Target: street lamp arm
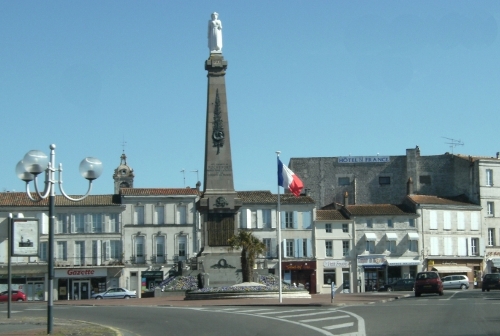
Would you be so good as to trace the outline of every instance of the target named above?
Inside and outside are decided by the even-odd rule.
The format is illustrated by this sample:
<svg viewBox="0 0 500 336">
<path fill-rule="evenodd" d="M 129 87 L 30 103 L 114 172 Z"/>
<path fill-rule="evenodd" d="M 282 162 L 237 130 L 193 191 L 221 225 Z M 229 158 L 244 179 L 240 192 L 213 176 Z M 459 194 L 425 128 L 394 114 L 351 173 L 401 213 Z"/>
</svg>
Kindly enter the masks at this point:
<svg viewBox="0 0 500 336">
<path fill-rule="evenodd" d="M 50 161 L 46 170 L 45 187 L 43 193 L 40 193 L 38 186 L 37 180 L 37 176 L 35 176 L 34 180 L 34 184 L 36 193 L 40 199 L 46 199 L 49 195 L 51 191 L 53 183 L 55 182 L 51 179 L 51 176 L 54 171 L 51 166 L 51 165 Z M 29 191 L 29 184 L 27 187 L 28 191 Z M 27 194 L 30 195 L 29 193 Z"/>
<path fill-rule="evenodd" d="M 80 201 L 84 199 L 90 194 L 92 187 L 92 180 L 89 180 L 89 186 L 87 191 L 85 195 L 79 198 L 73 198 L 66 194 L 63 190 L 61 176 L 58 183 L 59 185 L 59 189 L 63 196 L 69 200 L 77 202 L 78 201 Z"/>
</svg>

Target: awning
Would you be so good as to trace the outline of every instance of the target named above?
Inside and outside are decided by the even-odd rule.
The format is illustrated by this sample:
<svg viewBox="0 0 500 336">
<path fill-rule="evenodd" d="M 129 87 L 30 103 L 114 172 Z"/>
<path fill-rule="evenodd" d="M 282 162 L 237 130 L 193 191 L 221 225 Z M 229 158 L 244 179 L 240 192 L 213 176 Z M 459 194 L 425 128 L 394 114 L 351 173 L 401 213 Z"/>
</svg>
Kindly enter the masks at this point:
<svg viewBox="0 0 500 336">
<path fill-rule="evenodd" d="M 396 241 L 397 239 L 397 234 L 395 233 L 386 233 L 386 239 L 390 241 Z"/>
<path fill-rule="evenodd" d="M 377 239 L 376 234 L 374 233 L 365 233 L 365 237 L 366 241 L 376 241 Z"/>
<path fill-rule="evenodd" d="M 417 260 L 408 258 L 394 258 L 392 259 L 387 259 L 387 265 L 390 266 L 402 266 L 415 265 L 419 265 L 421 261 Z"/>
<path fill-rule="evenodd" d="M 453 265 L 455 266 L 447 265 L 442 266 L 438 265 L 434 265 L 433 268 L 434 269 L 438 271 L 440 273 L 465 273 L 472 272 L 472 269 L 469 267 L 465 266 Z"/>
<path fill-rule="evenodd" d="M 493 258 L 489 260 L 493 263 L 493 266 L 498 268 L 499 266 L 500 268 L 500 258 Z"/>
<path fill-rule="evenodd" d="M 418 240 L 419 238 L 419 234 L 415 232 L 408 232 L 408 239 L 411 240 Z"/>
</svg>

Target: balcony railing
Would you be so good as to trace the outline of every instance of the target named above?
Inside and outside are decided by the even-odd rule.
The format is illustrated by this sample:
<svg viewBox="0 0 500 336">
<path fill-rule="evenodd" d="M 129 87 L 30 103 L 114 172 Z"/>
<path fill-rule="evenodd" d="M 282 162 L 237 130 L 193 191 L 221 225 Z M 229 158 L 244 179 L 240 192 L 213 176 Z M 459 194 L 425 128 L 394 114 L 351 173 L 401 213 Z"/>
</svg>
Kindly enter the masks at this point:
<svg viewBox="0 0 500 336">
<path fill-rule="evenodd" d="M 81 258 L 73 257 L 73 258 L 69 257 L 65 259 L 63 258 L 54 258 L 54 267 L 77 267 L 100 266 L 116 266 L 123 265 L 123 261 L 121 257 L 119 258 L 110 258 L 105 260 L 104 258 L 89 257 Z M 42 261 L 44 260 L 39 260 Z"/>
</svg>

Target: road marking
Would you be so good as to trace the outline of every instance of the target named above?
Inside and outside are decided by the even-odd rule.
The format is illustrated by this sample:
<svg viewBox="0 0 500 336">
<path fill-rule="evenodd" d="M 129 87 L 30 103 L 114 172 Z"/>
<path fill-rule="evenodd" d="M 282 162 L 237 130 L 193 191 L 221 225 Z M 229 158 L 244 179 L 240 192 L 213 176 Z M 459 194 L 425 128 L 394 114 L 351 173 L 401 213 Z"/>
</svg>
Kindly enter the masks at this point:
<svg viewBox="0 0 500 336">
<path fill-rule="evenodd" d="M 295 317 L 308 316 L 324 314 L 328 314 L 332 312 L 326 311 L 321 311 L 319 312 L 318 312 L 303 314 L 287 315 L 283 316 L 276 316 L 279 318 L 286 318 Z"/>
<path fill-rule="evenodd" d="M 351 316 L 347 315 L 343 315 L 341 316 L 337 316 L 321 318 L 313 319 L 300 320 L 299 322 L 314 322 L 318 321 L 331 320 L 343 318 L 348 318 Z"/>
<path fill-rule="evenodd" d="M 355 324 L 352 322 L 348 323 L 347 323 L 336 325 L 335 325 L 324 327 L 323 328 L 327 330 L 330 330 L 342 328 L 352 327 Z"/>
<path fill-rule="evenodd" d="M 280 314 L 284 312 L 280 311 L 270 311 L 272 312 L 268 312 L 256 313 L 260 315 L 271 314 Z M 310 311 L 310 309 L 297 309 L 293 310 L 286 311 L 289 312 L 297 312 L 306 311 Z"/>
<path fill-rule="evenodd" d="M 245 310 L 245 312 L 263 312 L 261 311 L 267 312 L 272 309 L 267 308 L 265 309 L 257 309 Z"/>
</svg>

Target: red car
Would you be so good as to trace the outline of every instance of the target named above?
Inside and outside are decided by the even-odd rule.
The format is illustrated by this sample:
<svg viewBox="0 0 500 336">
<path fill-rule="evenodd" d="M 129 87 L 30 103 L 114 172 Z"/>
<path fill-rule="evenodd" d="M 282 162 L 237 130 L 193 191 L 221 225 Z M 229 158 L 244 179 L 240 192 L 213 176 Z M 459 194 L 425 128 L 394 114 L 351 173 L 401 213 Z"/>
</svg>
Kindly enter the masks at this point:
<svg viewBox="0 0 500 336">
<path fill-rule="evenodd" d="M 415 293 L 414 293 L 416 297 L 420 297 L 422 293 L 435 293 L 441 296 L 443 295 L 443 284 L 441 279 L 438 273 L 433 271 L 429 271 L 425 272 L 419 272 L 416 277 L 414 288 Z"/>
<path fill-rule="evenodd" d="M 11 300 L 14 301 L 26 301 L 26 294 L 21 291 L 17 290 L 13 290 Z M 8 291 L 4 291 L 0 293 L 0 301 L 8 301 Z"/>
</svg>

